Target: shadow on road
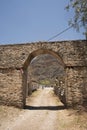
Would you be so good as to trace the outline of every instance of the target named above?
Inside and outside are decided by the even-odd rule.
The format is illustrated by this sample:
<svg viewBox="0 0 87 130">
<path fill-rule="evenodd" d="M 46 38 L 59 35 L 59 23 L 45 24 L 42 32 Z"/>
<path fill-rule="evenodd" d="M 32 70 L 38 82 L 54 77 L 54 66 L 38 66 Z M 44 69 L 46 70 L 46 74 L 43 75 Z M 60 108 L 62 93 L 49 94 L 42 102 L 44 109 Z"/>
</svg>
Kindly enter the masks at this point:
<svg viewBox="0 0 87 130">
<path fill-rule="evenodd" d="M 52 111 L 59 110 L 63 110 L 67 107 L 60 105 L 62 106 L 28 106 L 26 105 L 24 109 L 29 110 L 54 110 Z"/>
</svg>

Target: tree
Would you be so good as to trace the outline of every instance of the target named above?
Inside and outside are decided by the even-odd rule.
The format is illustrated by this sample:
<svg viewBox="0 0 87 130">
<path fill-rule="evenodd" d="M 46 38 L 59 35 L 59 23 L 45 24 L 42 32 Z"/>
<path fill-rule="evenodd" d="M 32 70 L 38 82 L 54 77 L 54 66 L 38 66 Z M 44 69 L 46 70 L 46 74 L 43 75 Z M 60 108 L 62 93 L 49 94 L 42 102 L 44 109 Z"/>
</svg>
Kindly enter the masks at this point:
<svg viewBox="0 0 87 130">
<path fill-rule="evenodd" d="M 74 16 L 70 19 L 69 24 L 69 25 L 74 27 L 78 32 L 81 27 L 85 28 L 84 29 L 84 32 L 83 33 L 86 37 L 86 41 L 87 39 L 87 0 L 70 0 L 70 2 L 67 6 L 66 8 L 69 12 L 70 9 L 74 9 Z"/>
</svg>

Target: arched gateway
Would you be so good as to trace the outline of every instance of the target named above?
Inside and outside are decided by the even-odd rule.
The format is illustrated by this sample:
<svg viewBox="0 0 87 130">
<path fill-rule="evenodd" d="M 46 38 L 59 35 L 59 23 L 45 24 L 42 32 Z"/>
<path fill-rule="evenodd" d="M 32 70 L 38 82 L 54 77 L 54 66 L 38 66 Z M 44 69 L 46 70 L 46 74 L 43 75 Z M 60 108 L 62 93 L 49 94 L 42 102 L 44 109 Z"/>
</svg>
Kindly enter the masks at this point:
<svg viewBox="0 0 87 130">
<path fill-rule="evenodd" d="M 41 54 L 49 54 L 57 58 L 62 66 L 64 67 L 66 73 L 65 84 L 65 94 L 66 102 L 65 102 L 67 106 L 71 106 L 71 107 L 75 105 L 83 105 L 86 103 L 87 99 L 87 86 L 86 88 L 87 82 L 87 41 L 64 41 L 60 42 L 42 42 L 34 43 L 28 44 L 30 43 L 25 44 L 9 45 L 1 45 L 0 48 L 0 104 L 3 104 L 16 106 L 22 108 L 25 106 L 26 98 L 27 75 L 27 69 L 29 65 L 33 58 Z"/>
</svg>

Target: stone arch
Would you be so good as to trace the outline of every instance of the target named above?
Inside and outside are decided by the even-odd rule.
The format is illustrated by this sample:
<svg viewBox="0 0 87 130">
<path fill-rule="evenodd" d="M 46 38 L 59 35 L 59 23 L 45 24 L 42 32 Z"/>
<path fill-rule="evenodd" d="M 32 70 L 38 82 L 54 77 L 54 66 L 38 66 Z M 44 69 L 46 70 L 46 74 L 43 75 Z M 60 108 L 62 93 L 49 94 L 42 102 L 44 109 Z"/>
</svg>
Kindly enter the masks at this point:
<svg viewBox="0 0 87 130">
<path fill-rule="evenodd" d="M 26 82 L 27 76 L 27 69 L 32 60 L 37 56 L 44 54 L 48 54 L 53 56 L 54 58 L 58 59 L 58 60 L 61 65 L 61 67 L 62 65 L 65 70 L 66 66 L 61 57 L 55 52 L 51 50 L 47 49 L 39 49 L 37 50 L 36 50 L 30 53 L 27 59 L 24 64 L 23 68 L 24 72 L 23 81 L 24 85 L 23 83 L 24 92 L 26 93 L 26 89 L 25 91 L 27 84 L 27 80 Z M 61 97 L 61 95 L 58 95 L 61 101 L 65 104 L 66 104 L 65 99 L 64 97 Z M 26 104 L 26 94 L 24 94 L 25 96 L 24 100 L 24 104 Z M 64 94 L 64 96 L 65 96 L 65 95 Z"/>
<path fill-rule="evenodd" d="M 60 55 L 55 52 L 51 50 L 47 49 L 39 49 L 37 50 L 36 50 L 30 53 L 28 57 L 23 66 L 24 69 L 26 69 L 32 60 L 34 58 L 39 55 L 44 54 L 49 54 L 53 56 L 59 60 L 61 65 L 65 68 L 66 65 L 65 64 L 61 57 L 59 56 Z"/>
<path fill-rule="evenodd" d="M 73 107 L 74 106 L 79 106 L 79 105 L 83 106 L 87 105 L 87 40 L 78 40 L 74 41 L 62 41 L 46 42 L 26 43 L 14 45 L 1 45 L 0 48 L 0 105 L 6 105 L 15 106 L 23 108 L 25 101 L 25 91 L 26 91 L 24 86 L 26 86 L 26 78 L 27 68 L 29 64 L 34 57 L 40 55 L 40 54 L 44 54 L 48 53 L 61 60 L 60 61 L 61 65 L 64 65 L 66 76 L 66 85 L 65 85 L 67 90 L 66 91 L 66 100 L 67 106 Z"/>
</svg>

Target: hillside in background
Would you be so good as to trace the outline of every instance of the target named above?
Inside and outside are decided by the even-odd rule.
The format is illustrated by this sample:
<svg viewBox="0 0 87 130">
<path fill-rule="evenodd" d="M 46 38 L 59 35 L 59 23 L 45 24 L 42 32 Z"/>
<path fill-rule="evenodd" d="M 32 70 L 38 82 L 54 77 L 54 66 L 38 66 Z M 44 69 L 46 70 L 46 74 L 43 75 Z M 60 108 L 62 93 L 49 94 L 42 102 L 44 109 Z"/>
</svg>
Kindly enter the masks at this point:
<svg viewBox="0 0 87 130">
<path fill-rule="evenodd" d="M 47 54 L 43 54 L 45 55 L 40 55 L 34 58 L 31 62 L 29 66 L 29 76 L 31 80 L 34 80 L 38 82 L 43 81 L 51 81 L 49 82 L 53 81 L 52 82 L 54 81 L 56 77 L 63 76 L 64 74 L 64 69 L 62 65 L 61 67 L 60 61 L 57 61 L 59 60 L 53 57 L 54 56 Z"/>
</svg>

